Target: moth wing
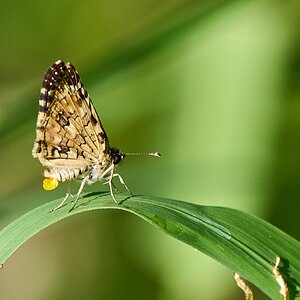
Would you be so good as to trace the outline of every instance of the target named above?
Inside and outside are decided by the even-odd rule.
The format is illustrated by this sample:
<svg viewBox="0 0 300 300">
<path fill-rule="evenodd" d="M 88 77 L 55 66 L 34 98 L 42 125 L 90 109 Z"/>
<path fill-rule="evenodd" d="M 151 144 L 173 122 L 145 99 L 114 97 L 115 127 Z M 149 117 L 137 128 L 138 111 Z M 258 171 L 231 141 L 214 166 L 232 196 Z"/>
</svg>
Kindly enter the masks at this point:
<svg viewBox="0 0 300 300">
<path fill-rule="evenodd" d="M 83 85 L 78 74 L 73 65 L 69 63 L 65 64 L 63 61 L 59 60 L 51 66 L 45 74 L 41 90 L 39 102 L 39 110 L 36 129 L 36 138 L 32 152 L 33 157 L 38 158 L 43 166 L 50 168 L 78 168 L 82 169 L 86 168 L 94 162 L 101 162 L 101 159 L 109 159 L 109 141 L 100 120 L 88 94 Z"/>
</svg>

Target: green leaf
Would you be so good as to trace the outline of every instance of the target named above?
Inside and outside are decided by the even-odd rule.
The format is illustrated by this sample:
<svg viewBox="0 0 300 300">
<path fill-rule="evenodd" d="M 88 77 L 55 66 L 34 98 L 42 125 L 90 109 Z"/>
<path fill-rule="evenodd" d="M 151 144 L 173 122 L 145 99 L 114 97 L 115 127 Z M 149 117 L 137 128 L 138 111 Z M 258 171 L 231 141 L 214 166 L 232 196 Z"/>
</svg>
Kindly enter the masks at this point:
<svg viewBox="0 0 300 300">
<path fill-rule="evenodd" d="M 239 274 L 244 278 L 253 283 L 267 295 L 273 299 L 281 299 L 279 292 L 280 288 L 273 274 L 273 268 L 278 255 L 281 259 L 279 270 L 289 287 L 290 299 L 299 299 L 300 267 L 300 243 L 270 224 L 254 216 L 229 208 L 204 206 L 163 198 L 140 196 L 127 197 L 121 193 L 117 194 L 119 200 L 123 199 L 119 205 L 115 204 L 108 193 L 89 193 L 80 199 L 77 207 L 69 214 L 70 203 L 55 212 L 49 212 L 60 203 L 61 199 L 50 202 L 32 210 L 17 219 L 0 231 L 0 262 L 3 264 L 11 254 L 27 240 L 41 230 L 65 218 L 75 214 L 97 209 L 121 209 L 135 214 L 166 233 L 184 242 L 210 256 Z"/>
</svg>

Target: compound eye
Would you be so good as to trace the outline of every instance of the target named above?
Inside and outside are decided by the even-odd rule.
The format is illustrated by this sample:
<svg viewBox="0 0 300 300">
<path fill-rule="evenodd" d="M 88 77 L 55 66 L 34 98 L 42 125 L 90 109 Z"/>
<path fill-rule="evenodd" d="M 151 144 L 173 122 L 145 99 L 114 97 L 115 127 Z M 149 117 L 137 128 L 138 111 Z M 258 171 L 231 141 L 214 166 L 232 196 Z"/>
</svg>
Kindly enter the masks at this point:
<svg viewBox="0 0 300 300">
<path fill-rule="evenodd" d="M 122 159 L 122 155 L 119 153 L 115 153 L 113 161 L 114 164 L 116 165 L 120 163 Z"/>
</svg>

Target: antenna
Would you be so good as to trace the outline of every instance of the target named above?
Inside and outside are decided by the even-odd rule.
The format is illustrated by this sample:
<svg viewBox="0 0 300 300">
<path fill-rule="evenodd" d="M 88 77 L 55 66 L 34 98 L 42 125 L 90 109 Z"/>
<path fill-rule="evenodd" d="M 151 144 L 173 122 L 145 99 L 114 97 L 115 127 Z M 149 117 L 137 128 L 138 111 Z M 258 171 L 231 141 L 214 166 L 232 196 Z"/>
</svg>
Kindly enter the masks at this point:
<svg viewBox="0 0 300 300">
<path fill-rule="evenodd" d="M 150 156 L 161 157 L 161 154 L 158 152 L 143 152 L 141 153 L 124 153 L 127 157 L 127 155 L 130 156 Z"/>
</svg>

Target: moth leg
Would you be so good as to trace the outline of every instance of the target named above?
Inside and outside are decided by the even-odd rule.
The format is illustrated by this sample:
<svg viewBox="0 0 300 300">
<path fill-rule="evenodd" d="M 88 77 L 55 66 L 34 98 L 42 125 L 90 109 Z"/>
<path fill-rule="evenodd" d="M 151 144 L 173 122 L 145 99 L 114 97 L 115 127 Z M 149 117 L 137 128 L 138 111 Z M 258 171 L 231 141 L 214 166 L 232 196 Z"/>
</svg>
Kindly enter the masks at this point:
<svg viewBox="0 0 300 300">
<path fill-rule="evenodd" d="M 62 207 L 70 195 L 72 197 L 74 196 L 71 193 L 71 180 L 68 185 L 68 189 L 66 194 L 64 198 L 60 204 L 56 207 L 51 210 L 52 213 L 54 211 L 57 210 Z"/>
<path fill-rule="evenodd" d="M 123 184 L 126 189 L 131 195 L 132 196 L 133 196 L 132 192 L 131 192 L 123 179 L 120 174 L 116 173 L 111 176 L 113 177 L 118 177 L 121 184 Z"/>
<path fill-rule="evenodd" d="M 112 185 L 113 187 L 116 191 L 120 191 L 118 189 L 112 181 Z"/>
<path fill-rule="evenodd" d="M 113 189 L 114 185 L 112 181 L 113 177 L 113 171 L 112 171 L 108 181 L 107 182 L 109 185 L 110 193 L 115 203 L 118 204 L 118 202 L 115 197 L 113 193 Z"/>
<path fill-rule="evenodd" d="M 81 184 L 77 193 L 76 197 L 72 206 L 70 210 L 68 211 L 70 212 L 74 209 L 82 192 L 87 180 L 88 180 L 89 177 L 87 175 L 81 182 Z"/>
<path fill-rule="evenodd" d="M 111 196 L 115 203 L 118 204 L 118 202 L 115 197 L 113 192 L 113 188 L 115 188 L 115 186 L 112 181 L 114 174 L 114 166 L 113 164 L 102 174 L 103 178 L 108 172 L 110 174 L 108 180 L 103 184 L 108 184 L 109 186 Z"/>
<path fill-rule="evenodd" d="M 118 173 L 114 173 L 114 168 L 116 167 L 112 164 L 106 171 L 103 175 L 103 177 L 106 173 L 110 172 L 109 179 L 103 184 L 108 184 L 110 189 L 110 193 L 113 199 L 116 204 L 119 204 L 115 197 L 113 192 L 113 188 L 115 188 L 115 185 L 113 183 L 113 177 L 118 177 L 121 184 L 123 184 L 128 192 L 132 195 L 133 195 L 126 184 L 122 177 Z"/>
<path fill-rule="evenodd" d="M 115 191 L 119 191 L 119 190 L 115 185 L 113 182 L 111 182 L 112 186 Z M 109 184 L 110 180 L 111 175 L 108 180 L 105 182 L 102 183 L 104 184 Z"/>
</svg>

